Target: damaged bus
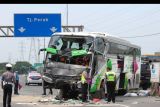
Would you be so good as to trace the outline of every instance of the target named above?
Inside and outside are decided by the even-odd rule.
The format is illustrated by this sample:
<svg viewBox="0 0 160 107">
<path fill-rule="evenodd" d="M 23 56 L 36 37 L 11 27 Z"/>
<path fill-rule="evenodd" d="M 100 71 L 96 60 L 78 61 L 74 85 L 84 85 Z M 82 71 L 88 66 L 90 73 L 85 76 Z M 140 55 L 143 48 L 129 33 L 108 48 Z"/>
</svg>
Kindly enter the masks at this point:
<svg viewBox="0 0 160 107">
<path fill-rule="evenodd" d="M 113 71 L 115 71 L 117 76 L 117 81 L 116 90 L 119 92 L 127 92 L 127 90 L 135 88 L 139 88 L 140 76 L 141 53 L 140 46 L 134 45 L 127 41 L 119 38 L 113 37 L 108 34 L 104 33 L 99 33 L 71 32 L 65 32 L 61 33 L 55 33 L 50 39 L 46 55 L 44 62 L 43 83 L 43 87 L 51 87 L 56 89 L 60 89 L 62 96 L 76 98 L 80 92 L 81 87 L 80 76 L 85 69 L 88 73 L 88 80 L 90 83 L 89 93 L 95 93 L 102 89 L 105 92 L 105 86 L 104 81 L 106 69 L 106 65 L 107 59 L 111 59 L 113 64 Z"/>
</svg>

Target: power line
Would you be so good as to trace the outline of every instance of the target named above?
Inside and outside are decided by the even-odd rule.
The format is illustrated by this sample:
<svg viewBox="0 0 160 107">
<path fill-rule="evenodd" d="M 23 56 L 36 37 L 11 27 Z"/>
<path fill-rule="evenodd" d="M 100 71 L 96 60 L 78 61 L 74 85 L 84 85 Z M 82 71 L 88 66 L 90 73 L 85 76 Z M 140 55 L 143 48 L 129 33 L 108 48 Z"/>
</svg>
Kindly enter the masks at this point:
<svg viewBox="0 0 160 107">
<path fill-rule="evenodd" d="M 21 61 L 24 61 L 24 41 L 21 41 Z"/>
<path fill-rule="evenodd" d="M 160 23 L 158 21 L 160 20 L 157 20 L 152 22 L 144 24 L 143 24 L 137 27 L 131 28 L 124 31 L 118 32 L 120 33 L 115 33 L 115 35 L 117 35 L 125 33 L 132 30 L 133 31 L 134 30 L 135 31 L 140 29 L 138 28 L 142 29 L 140 28 L 144 29 L 146 27 L 150 27 L 151 25 L 156 24 L 158 23 L 156 22 Z M 150 26 L 146 26 L 149 25 L 150 25 Z"/>
<path fill-rule="evenodd" d="M 86 30 L 92 32 L 94 31 L 89 28 L 85 27 Z"/>
<path fill-rule="evenodd" d="M 140 16 L 140 17 L 137 17 L 137 14 L 134 17 L 128 18 L 128 20 L 126 19 L 124 20 L 125 22 L 123 24 L 120 24 L 118 26 L 115 26 L 115 27 L 114 26 L 109 28 L 110 29 L 112 30 L 118 29 L 119 30 L 119 28 L 124 28 L 124 26 L 128 26 L 128 24 L 134 23 L 138 21 L 139 22 L 140 20 L 138 20 L 144 18 L 143 20 L 146 20 L 148 18 L 155 15 L 154 14 L 158 14 L 159 15 L 158 13 L 160 11 L 159 8 L 158 9 L 156 8 L 156 10 L 154 11 L 153 10 L 147 11 L 146 12 L 143 12 L 143 15 Z M 130 21 L 129 19 L 131 19 Z M 121 21 L 121 23 L 123 22 Z M 145 14 L 144 14 L 145 13 Z M 126 21 L 127 20 L 127 21 Z M 127 23 L 126 23 L 127 22 Z"/>
<path fill-rule="evenodd" d="M 114 29 L 118 30 L 117 29 L 119 30 L 123 28 L 125 27 L 123 26 L 128 26 L 128 24 L 135 23 L 136 21 L 140 21 L 138 20 L 144 18 L 145 21 L 148 17 L 149 16 L 154 16 L 154 14 L 156 14 L 160 15 L 158 14 L 159 10 L 160 9 L 153 11 L 152 10 L 150 14 L 151 15 L 145 14 L 138 18 L 134 17 L 136 18 L 133 18 L 133 20 L 128 20 L 127 22 L 129 23 L 123 23 L 123 25 L 119 25 L 116 27 L 111 26 L 113 27 L 109 27 L 109 29 L 113 30 L 111 29 L 116 30 Z M 100 29 L 106 28 L 106 25 L 102 25 L 102 26 L 98 28 Z M 120 33 L 123 32 L 122 30 Z M 111 22 L 111 21 L 110 20 L 110 22 Z M 108 23 L 107 22 L 107 24 L 108 24 Z M 112 23 L 112 25 L 113 25 L 113 24 Z"/>
<path fill-rule="evenodd" d="M 82 15 L 80 16 L 78 15 L 76 16 L 77 18 L 72 19 L 72 22 L 74 20 L 74 21 L 81 20 L 81 19 L 85 19 L 85 21 L 83 23 L 86 23 L 89 22 L 91 18 L 95 17 L 95 13 L 97 13 L 97 11 L 93 10 L 92 12 L 89 13 L 89 14 L 86 14 L 85 16 L 82 16 Z M 103 7 L 101 7 L 102 10 L 104 9 L 105 11 L 106 7 L 108 7 L 108 9 L 111 9 L 112 6 L 111 4 L 108 4 L 106 6 Z M 100 15 L 102 11 L 99 11 Z M 87 7 L 88 7 L 88 4 L 87 4 Z M 84 6 L 84 5 L 83 5 Z M 91 8 L 90 8 L 91 9 Z M 95 8 L 94 8 L 95 9 Z M 84 13 L 84 12 L 83 12 Z M 75 19 L 75 20 L 74 19 Z M 88 20 L 89 20 L 89 21 Z"/>
<path fill-rule="evenodd" d="M 95 16 L 96 20 L 95 18 L 94 21 L 89 20 L 88 22 L 88 19 L 87 21 L 85 17 L 85 19 L 86 21 L 83 22 L 88 24 L 86 25 L 94 26 L 92 25 L 96 25 L 100 23 L 105 21 L 106 22 L 105 20 L 107 19 L 105 17 L 109 18 L 110 20 L 114 20 L 112 19 L 119 17 L 117 16 L 121 16 L 122 13 L 126 13 L 126 9 L 127 11 L 129 7 L 130 9 L 130 5 L 126 6 L 128 7 L 123 7 L 119 9 L 117 9 L 108 14 L 104 14 L 103 12 L 103 15 L 98 15 L 96 16 L 101 16 L 96 18 Z M 89 21 L 90 23 L 88 23 Z M 114 14 L 115 13 L 117 14 Z M 107 15 L 107 16 L 106 17 L 106 15 Z M 101 19 L 101 20 L 100 21 L 100 19 Z M 110 22 L 110 21 L 109 20 L 109 22 Z"/>
<path fill-rule="evenodd" d="M 126 37 L 119 37 L 122 38 L 133 38 L 144 37 L 148 37 L 156 35 L 159 35 L 160 33 L 160 32 L 158 33 L 151 34 L 138 36 Z"/>
</svg>

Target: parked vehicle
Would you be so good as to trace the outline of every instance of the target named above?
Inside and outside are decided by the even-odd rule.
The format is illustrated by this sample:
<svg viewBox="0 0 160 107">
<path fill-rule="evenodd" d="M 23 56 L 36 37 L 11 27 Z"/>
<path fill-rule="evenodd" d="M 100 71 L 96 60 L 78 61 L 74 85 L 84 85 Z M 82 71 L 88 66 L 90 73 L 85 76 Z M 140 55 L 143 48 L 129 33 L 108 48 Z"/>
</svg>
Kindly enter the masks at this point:
<svg viewBox="0 0 160 107">
<path fill-rule="evenodd" d="M 42 85 L 42 77 L 40 73 L 35 72 L 31 72 L 27 75 L 26 79 L 27 77 L 26 81 L 26 85 L 35 84 Z"/>
</svg>

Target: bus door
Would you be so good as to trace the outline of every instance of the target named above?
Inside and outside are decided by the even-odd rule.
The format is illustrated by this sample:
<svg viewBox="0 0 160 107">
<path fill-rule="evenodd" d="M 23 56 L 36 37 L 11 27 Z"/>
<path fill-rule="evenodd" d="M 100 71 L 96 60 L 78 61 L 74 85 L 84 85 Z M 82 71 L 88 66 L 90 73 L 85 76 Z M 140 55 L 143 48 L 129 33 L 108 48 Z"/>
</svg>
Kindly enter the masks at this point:
<svg viewBox="0 0 160 107">
<path fill-rule="evenodd" d="M 124 57 L 123 56 L 119 56 L 118 54 L 117 59 L 117 61 L 119 74 L 119 89 L 123 89 L 125 84 L 124 85 L 125 81 L 125 73 L 123 73 L 124 65 Z"/>
</svg>

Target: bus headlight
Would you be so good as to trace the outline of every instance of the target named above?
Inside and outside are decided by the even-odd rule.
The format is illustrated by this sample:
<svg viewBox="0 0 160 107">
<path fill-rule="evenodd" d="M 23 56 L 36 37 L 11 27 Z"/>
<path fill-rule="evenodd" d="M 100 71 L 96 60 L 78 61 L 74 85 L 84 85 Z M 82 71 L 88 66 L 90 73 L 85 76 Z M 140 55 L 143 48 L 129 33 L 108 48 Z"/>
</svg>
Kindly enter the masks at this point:
<svg viewBox="0 0 160 107">
<path fill-rule="evenodd" d="M 83 87 L 81 85 L 81 81 L 78 81 L 77 83 L 77 87 L 79 88 Z"/>
</svg>

